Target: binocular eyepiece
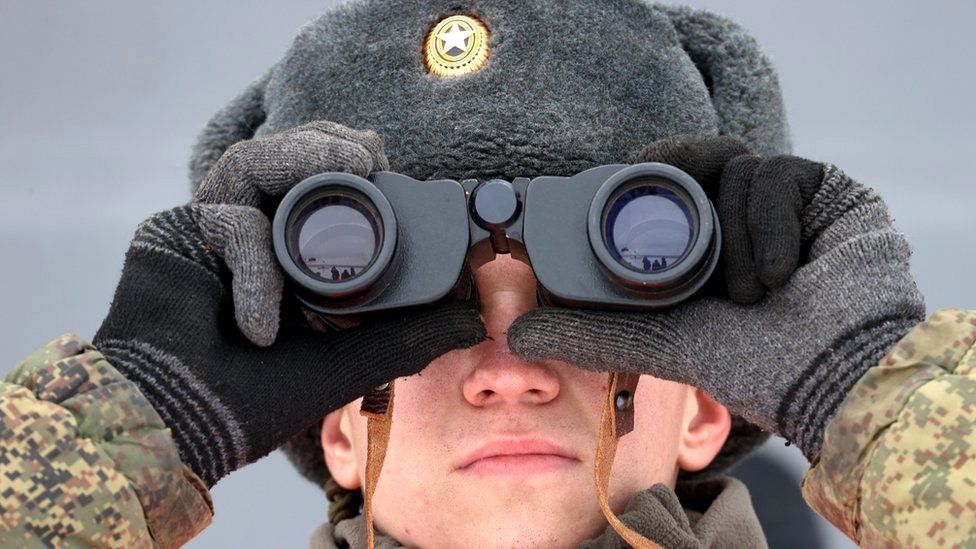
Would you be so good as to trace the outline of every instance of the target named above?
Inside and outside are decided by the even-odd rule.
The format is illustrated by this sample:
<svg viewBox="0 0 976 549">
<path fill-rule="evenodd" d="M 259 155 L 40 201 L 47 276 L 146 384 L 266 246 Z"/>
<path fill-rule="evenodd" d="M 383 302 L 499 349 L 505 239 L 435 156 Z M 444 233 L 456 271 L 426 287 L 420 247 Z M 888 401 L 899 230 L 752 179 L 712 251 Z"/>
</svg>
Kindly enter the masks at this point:
<svg viewBox="0 0 976 549">
<path fill-rule="evenodd" d="M 721 232 L 715 209 L 693 177 L 673 166 L 657 163 L 599 166 L 570 177 L 544 176 L 512 180 L 418 180 L 391 172 L 376 172 L 365 178 L 346 173 L 323 173 L 304 180 L 283 197 L 273 220 L 273 241 L 277 257 L 305 306 L 342 326 L 355 325 L 355 319 L 368 313 L 435 303 L 443 299 L 471 297 L 471 271 L 500 253 L 508 253 L 531 266 L 538 280 L 540 301 L 546 304 L 609 309 L 653 309 L 675 304 L 695 295 L 715 270 L 721 246 Z"/>
</svg>

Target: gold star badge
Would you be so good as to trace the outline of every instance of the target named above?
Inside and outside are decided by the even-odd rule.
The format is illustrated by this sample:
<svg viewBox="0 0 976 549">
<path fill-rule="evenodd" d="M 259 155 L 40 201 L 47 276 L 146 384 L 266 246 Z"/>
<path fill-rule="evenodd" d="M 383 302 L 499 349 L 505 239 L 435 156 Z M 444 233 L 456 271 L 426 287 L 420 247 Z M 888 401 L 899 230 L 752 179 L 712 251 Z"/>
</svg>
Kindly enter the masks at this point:
<svg viewBox="0 0 976 549">
<path fill-rule="evenodd" d="M 427 69 L 434 74 L 445 77 L 459 76 L 477 71 L 484 65 L 488 58 L 488 30 L 484 23 L 474 17 L 465 15 L 452 15 L 437 23 L 428 34 L 424 48 L 424 58 Z"/>
</svg>

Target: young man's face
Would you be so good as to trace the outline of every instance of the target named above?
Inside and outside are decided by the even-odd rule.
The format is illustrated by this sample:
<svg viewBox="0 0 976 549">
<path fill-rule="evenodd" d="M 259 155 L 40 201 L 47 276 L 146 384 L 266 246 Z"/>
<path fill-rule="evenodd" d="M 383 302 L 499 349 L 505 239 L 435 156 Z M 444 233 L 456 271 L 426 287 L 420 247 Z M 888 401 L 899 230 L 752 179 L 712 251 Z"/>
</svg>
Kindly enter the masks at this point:
<svg viewBox="0 0 976 549">
<path fill-rule="evenodd" d="M 506 329 L 519 316 L 536 306 L 536 281 L 529 267 L 507 256 L 500 256 L 474 273 L 489 339 L 474 348 L 449 352 L 428 365 L 419 375 L 396 380 L 394 419 L 388 451 L 372 504 L 377 528 L 404 544 L 425 547 L 572 547 L 603 532 L 607 525 L 596 499 L 593 476 L 598 423 L 607 388 L 608 373 L 591 373 L 562 362 L 526 363 L 509 352 Z M 706 466 L 720 449 L 730 430 L 730 417 L 727 410 L 693 387 L 642 375 L 636 394 L 635 430 L 620 440 L 610 488 L 612 506 L 619 514 L 634 494 L 659 482 L 673 487 L 679 469 L 697 470 Z M 359 399 L 326 417 L 321 434 L 327 463 L 335 480 L 345 488 L 354 489 L 364 486 L 366 455 L 366 420 L 359 415 Z"/>
</svg>

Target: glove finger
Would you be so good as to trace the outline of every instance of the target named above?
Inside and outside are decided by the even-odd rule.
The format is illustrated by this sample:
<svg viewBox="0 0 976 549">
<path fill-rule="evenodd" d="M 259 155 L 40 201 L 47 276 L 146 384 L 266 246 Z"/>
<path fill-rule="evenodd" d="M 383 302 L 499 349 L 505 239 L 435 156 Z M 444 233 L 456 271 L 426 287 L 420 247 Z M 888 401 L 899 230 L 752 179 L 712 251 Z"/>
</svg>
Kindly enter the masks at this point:
<svg viewBox="0 0 976 549">
<path fill-rule="evenodd" d="M 728 136 L 705 136 L 689 134 L 682 134 L 658 140 L 630 155 L 628 161 L 632 163 L 645 162 L 660 162 L 675 166 L 692 176 L 703 188 L 711 199 L 715 197 L 723 169 L 730 160 L 738 156 L 749 154 L 748 148 L 735 138 Z"/>
<path fill-rule="evenodd" d="M 295 385 L 293 395 L 318 395 L 308 400 L 320 408 L 337 407 L 361 397 L 377 386 L 397 378 L 416 374 L 437 358 L 450 351 L 472 347 L 485 340 L 486 330 L 477 310 L 471 309 L 467 303 L 454 302 L 431 309 L 371 322 L 353 329 L 325 334 L 310 329 L 306 323 L 301 327 L 295 327 L 290 319 L 282 328 L 278 342 L 268 350 L 281 349 L 289 358 L 275 361 L 282 365 L 280 374 L 270 374 L 280 378 L 280 383 Z M 305 418 L 320 417 L 331 409 L 305 410 Z M 322 387 L 331 387 L 329 394 L 320 394 Z"/>
<path fill-rule="evenodd" d="M 326 120 L 319 120 L 285 130 L 280 134 L 289 135 L 314 130 L 337 138 L 343 141 L 348 141 L 362 146 L 377 165 L 376 169 L 383 170 L 389 169 L 389 164 L 383 148 L 382 141 L 376 131 L 355 129 L 338 123 Z"/>
<path fill-rule="evenodd" d="M 280 196 L 308 177 L 325 172 L 346 172 L 365 177 L 371 172 L 389 169 L 389 163 L 384 153 L 380 136 L 373 130 L 356 130 L 325 120 L 302 125 L 268 137 L 238 142 L 227 149 L 204 179 L 194 197 L 195 202 L 222 204 L 233 204 L 260 207 L 267 196 Z"/>
<path fill-rule="evenodd" d="M 685 360 L 689 348 L 671 313 L 615 313 L 551 307 L 543 307 L 527 312 L 515 320 L 509 328 L 507 336 L 510 349 L 520 358 L 530 361 L 557 360 L 567 362 L 584 369 L 594 371 L 624 371 L 648 375 L 685 383 L 692 382 L 694 365 Z"/>
<path fill-rule="evenodd" d="M 729 162 L 723 173 L 716 207 L 722 230 L 722 261 L 727 290 L 731 301 L 742 304 L 749 304 L 760 300 L 765 294 L 765 289 L 758 276 L 754 259 L 753 244 L 748 224 L 748 209 L 753 178 L 761 161 L 759 156 L 739 156 Z"/>
<path fill-rule="evenodd" d="M 219 204 L 198 204 L 193 206 L 197 213 L 199 226 L 203 237 L 223 260 L 231 272 L 235 319 L 240 330 L 250 341 L 259 346 L 269 346 L 275 339 L 279 326 L 279 310 L 284 283 L 284 279 L 273 252 L 270 222 L 261 211 L 251 207 Z"/>
<path fill-rule="evenodd" d="M 762 284 L 768 288 L 778 287 L 785 283 L 796 269 L 799 259 L 801 240 L 801 227 L 800 218 L 803 202 L 797 185 L 805 166 L 798 163 L 798 158 L 784 155 L 766 159 L 759 166 L 753 178 L 748 204 L 748 227 L 751 238 L 756 275 Z"/>
</svg>

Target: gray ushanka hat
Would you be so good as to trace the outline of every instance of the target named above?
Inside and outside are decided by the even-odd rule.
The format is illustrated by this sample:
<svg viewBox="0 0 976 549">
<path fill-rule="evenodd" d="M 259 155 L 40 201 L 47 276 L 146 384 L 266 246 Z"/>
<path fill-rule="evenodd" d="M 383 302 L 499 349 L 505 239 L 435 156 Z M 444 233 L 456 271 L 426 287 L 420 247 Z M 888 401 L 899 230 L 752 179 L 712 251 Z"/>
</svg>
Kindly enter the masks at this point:
<svg viewBox="0 0 976 549">
<path fill-rule="evenodd" d="M 634 0 L 423 0 L 353 0 L 303 26 L 283 59 L 218 112 L 201 132 L 190 163 L 191 187 L 195 189 L 221 154 L 233 143 L 274 133 L 315 120 L 329 120 L 357 129 L 373 129 L 381 135 L 392 170 L 420 179 L 571 175 L 595 165 L 626 162 L 628 154 L 651 142 L 675 134 L 730 135 L 742 140 L 756 154 L 787 154 L 792 148 L 776 71 L 753 38 L 735 22 L 706 11 Z M 480 70 L 457 77 L 442 77 L 427 71 L 423 51 L 428 32 L 448 15 L 474 16 L 488 28 L 488 60 Z M 289 442 L 284 449 L 303 475 L 322 486 L 328 478 L 316 426 Z M 735 417 L 732 433 L 717 459 L 701 475 L 722 471 L 765 440 L 768 435 Z"/>
</svg>

